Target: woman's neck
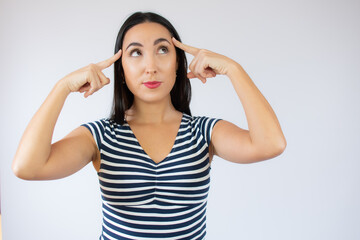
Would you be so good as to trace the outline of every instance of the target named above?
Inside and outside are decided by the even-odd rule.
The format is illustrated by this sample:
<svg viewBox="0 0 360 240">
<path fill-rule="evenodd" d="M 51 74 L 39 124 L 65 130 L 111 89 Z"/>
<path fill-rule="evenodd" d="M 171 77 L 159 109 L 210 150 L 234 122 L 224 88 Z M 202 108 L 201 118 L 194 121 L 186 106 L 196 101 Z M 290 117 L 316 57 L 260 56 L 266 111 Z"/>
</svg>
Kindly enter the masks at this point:
<svg viewBox="0 0 360 240">
<path fill-rule="evenodd" d="M 138 124 L 159 124 L 172 121 L 179 115 L 179 113 L 172 104 L 170 96 L 165 100 L 157 102 L 145 102 L 135 98 L 132 107 L 128 110 L 126 114 L 126 118 L 128 122 L 130 121 L 134 122 Z"/>
</svg>

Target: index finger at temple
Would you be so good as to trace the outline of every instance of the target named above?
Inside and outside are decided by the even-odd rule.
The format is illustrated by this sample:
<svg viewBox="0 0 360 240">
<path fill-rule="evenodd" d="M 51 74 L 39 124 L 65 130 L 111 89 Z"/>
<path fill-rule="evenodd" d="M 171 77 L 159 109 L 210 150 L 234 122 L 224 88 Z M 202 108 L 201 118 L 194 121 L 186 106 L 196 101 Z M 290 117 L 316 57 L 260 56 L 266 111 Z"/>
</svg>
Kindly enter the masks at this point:
<svg viewBox="0 0 360 240">
<path fill-rule="evenodd" d="M 198 53 L 199 49 L 188 45 L 184 44 L 177 40 L 174 37 L 172 38 L 175 46 L 194 56 Z"/>
<path fill-rule="evenodd" d="M 122 54 L 122 50 L 120 49 L 118 52 L 111 57 L 105 60 L 98 63 L 97 64 L 98 66 L 101 70 L 109 67 L 120 58 Z"/>
</svg>

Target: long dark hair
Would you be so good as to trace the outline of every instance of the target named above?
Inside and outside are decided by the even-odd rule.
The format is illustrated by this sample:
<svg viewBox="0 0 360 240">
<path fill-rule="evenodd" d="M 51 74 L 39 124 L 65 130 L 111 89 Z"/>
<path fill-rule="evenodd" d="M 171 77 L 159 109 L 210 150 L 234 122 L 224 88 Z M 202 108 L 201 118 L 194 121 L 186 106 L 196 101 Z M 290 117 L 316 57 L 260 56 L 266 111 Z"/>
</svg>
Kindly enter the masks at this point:
<svg viewBox="0 0 360 240">
<path fill-rule="evenodd" d="M 191 116 L 190 106 L 191 96 L 191 85 L 189 80 L 187 77 L 187 60 L 184 51 L 176 47 L 175 46 L 178 65 L 175 84 L 170 93 L 172 103 L 176 110 L 183 112 Z M 126 84 L 122 84 L 125 80 L 121 57 L 114 64 L 114 92 L 113 105 L 110 119 L 114 120 L 117 123 L 123 125 L 124 123 L 125 111 L 129 109 L 132 105 L 134 100 L 134 96 L 128 88 Z M 118 33 L 116 41 L 114 54 L 118 52 L 122 46 L 125 34 L 129 29 L 138 24 L 146 22 L 153 22 L 158 23 L 167 28 L 171 35 L 179 41 L 182 42 L 176 30 L 168 20 L 158 14 L 151 12 L 135 12 L 125 20 Z"/>
</svg>

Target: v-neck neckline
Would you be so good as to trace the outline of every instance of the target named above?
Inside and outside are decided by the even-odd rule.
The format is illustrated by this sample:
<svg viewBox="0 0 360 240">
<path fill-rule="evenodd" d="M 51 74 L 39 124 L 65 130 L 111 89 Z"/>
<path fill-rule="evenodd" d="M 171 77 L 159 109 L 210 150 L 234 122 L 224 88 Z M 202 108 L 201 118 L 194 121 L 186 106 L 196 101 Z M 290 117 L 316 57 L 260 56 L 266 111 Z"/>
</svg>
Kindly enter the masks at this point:
<svg viewBox="0 0 360 240">
<path fill-rule="evenodd" d="M 183 122 L 185 115 L 186 114 L 182 113 L 181 121 L 178 128 L 177 134 L 173 143 L 172 147 L 170 151 L 161 161 L 157 162 L 154 161 L 146 152 L 141 145 L 138 139 L 135 134 L 131 128 L 129 123 L 128 123 L 125 118 L 124 120 L 128 127 L 131 134 L 136 141 L 136 143 L 140 148 L 140 149 L 147 157 L 151 162 L 157 166 L 159 165 L 169 158 L 169 155 L 174 151 L 174 147 L 175 145 L 180 132 L 181 126 Z"/>
</svg>

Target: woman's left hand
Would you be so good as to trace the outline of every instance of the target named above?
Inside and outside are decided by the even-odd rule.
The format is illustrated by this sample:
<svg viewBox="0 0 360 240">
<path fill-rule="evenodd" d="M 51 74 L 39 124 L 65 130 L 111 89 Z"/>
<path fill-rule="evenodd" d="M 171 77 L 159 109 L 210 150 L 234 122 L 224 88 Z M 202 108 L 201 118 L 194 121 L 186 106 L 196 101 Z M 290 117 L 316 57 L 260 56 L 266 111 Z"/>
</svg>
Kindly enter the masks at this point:
<svg viewBox="0 0 360 240">
<path fill-rule="evenodd" d="M 187 75 L 188 78 L 198 78 L 204 83 L 206 82 L 206 78 L 214 77 L 218 74 L 223 75 L 227 75 L 230 67 L 236 63 L 235 61 L 223 55 L 204 49 L 199 49 L 182 43 L 177 40 L 172 36 L 172 40 L 175 46 L 194 56 L 194 58 L 191 62 L 189 66 L 190 71 Z"/>
</svg>

